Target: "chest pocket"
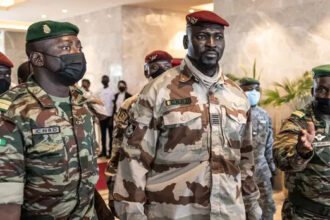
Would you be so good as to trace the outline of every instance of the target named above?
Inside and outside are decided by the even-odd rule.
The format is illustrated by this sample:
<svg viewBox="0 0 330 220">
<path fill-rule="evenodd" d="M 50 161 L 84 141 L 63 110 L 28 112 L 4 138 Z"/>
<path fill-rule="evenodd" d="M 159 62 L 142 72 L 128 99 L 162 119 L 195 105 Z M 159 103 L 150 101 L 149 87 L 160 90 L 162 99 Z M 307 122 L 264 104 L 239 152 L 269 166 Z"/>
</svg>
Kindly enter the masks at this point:
<svg viewBox="0 0 330 220">
<path fill-rule="evenodd" d="M 243 115 L 234 114 L 226 109 L 224 109 L 226 113 L 223 117 L 225 122 L 224 125 L 224 134 L 226 139 L 226 143 L 223 149 L 223 153 L 225 158 L 232 161 L 235 161 L 235 164 L 238 165 L 240 161 L 241 157 L 241 150 L 242 138 L 244 134 L 244 129 L 246 125 L 246 117 L 245 119 Z"/>
<path fill-rule="evenodd" d="M 257 142 L 258 143 L 262 144 L 266 142 L 267 135 L 268 129 L 268 125 L 267 120 L 261 117 L 259 117 L 255 119 L 252 119 L 252 132 L 253 140 Z"/>
<path fill-rule="evenodd" d="M 207 146 L 203 146 L 203 139 L 207 136 L 202 134 L 205 133 L 202 121 L 202 112 L 190 112 L 188 107 L 185 111 L 180 108 L 163 115 L 163 127 L 159 137 L 158 145 L 160 148 L 158 151 L 159 156 L 164 160 L 168 162 L 186 162 L 199 161 L 207 158 L 208 155 L 207 150 Z"/>
<path fill-rule="evenodd" d="M 314 142 L 313 141 L 313 145 L 314 151 L 319 158 L 328 166 L 330 166 L 330 140 L 329 138 L 325 138 L 325 139 L 319 141 L 318 142 L 316 138 Z"/>
</svg>

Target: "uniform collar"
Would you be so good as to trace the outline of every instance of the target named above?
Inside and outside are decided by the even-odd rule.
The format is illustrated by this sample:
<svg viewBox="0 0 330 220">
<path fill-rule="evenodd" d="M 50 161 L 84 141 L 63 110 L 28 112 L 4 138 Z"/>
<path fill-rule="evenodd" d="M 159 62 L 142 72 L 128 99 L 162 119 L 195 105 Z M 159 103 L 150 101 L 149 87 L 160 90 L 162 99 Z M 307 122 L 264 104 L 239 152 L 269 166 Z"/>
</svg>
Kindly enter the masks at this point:
<svg viewBox="0 0 330 220">
<path fill-rule="evenodd" d="M 53 108 L 55 107 L 54 103 L 50 97 L 41 87 L 35 80 L 32 76 L 27 82 L 27 89 L 42 106 L 42 107 L 47 108 Z M 80 105 L 84 104 L 87 100 L 83 95 L 83 93 L 78 87 L 74 86 L 70 86 L 70 91 L 71 101 L 73 105 Z"/>
<path fill-rule="evenodd" d="M 182 62 L 180 66 L 180 69 L 179 82 L 184 83 L 189 82 L 187 81 L 194 80 L 196 82 L 198 82 L 198 79 L 197 79 L 193 76 L 192 71 L 185 62 Z M 222 86 L 227 78 L 222 72 L 221 75 L 219 79 L 216 84 L 216 86 Z"/>
</svg>

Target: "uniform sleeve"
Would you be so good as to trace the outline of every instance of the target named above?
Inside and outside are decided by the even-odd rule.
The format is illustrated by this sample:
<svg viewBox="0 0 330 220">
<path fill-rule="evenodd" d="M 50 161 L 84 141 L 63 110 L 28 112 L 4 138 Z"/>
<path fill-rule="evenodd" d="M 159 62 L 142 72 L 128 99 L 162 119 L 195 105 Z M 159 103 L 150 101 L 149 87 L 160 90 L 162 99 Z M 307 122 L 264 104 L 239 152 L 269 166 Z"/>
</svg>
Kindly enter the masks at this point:
<svg viewBox="0 0 330 220">
<path fill-rule="evenodd" d="M 268 115 L 268 127 L 267 136 L 267 140 L 265 148 L 265 157 L 266 159 L 271 172 L 275 172 L 275 166 L 273 158 L 273 139 L 272 121 L 270 117 Z"/>
<path fill-rule="evenodd" d="M 300 132 L 303 128 L 301 121 L 292 117 L 284 122 L 284 123 L 279 134 L 277 135 L 275 139 L 273 152 L 275 163 L 280 170 L 285 171 L 290 171 L 294 172 L 301 171 L 307 166 L 308 162 L 313 158 L 314 152 L 306 158 L 301 157 L 298 153 L 296 149 L 298 142 L 298 137 Z"/>
<path fill-rule="evenodd" d="M 255 169 L 254 164 L 254 157 L 252 143 L 252 130 L 251 115 L 250 111 L 246 114 L 248 115 L 247 124 L 246 124 L 242 139 L 241 154 L 241 163 L 240 163 L 242 187 L 242 192 L 246 213 L 247 220 L 259 220 L 261 216 L 261 210 L 258 203 L 259 191 L 255 180 L 254 169 Z"/>
<path fill-rule="evenodd" d="M 2 115 L 0 117 L 0 204 L 16 204 L 21 205 L 23 204 L 24 184 L 25 169 L 24 162 L 24 149 L 22 140 L 22 136 L 16 125 L 8 119 L 4 118 L 6 117 Z"/>
<path fill-rule="evenodd" d="M 154 100 L 151 96 L 141 93 L 135 105 L 131 109 L 130 115 L 132 114 L 129 124 L 125 131 L 125 136 L 121 149 L 114 191 L 115 207 L 116 213 L 121 220 L 130 219 L 137 219 L 142 220 L 147 218 L 144 212 L 144 205 L 146 201 L 145 187 L 146 185 L 146 176 L 150 170 L 150 166 L 154 158 L 156 149 L 155 148 L 158 136 L 157 126 L 154 117 Z"/>
</svg>

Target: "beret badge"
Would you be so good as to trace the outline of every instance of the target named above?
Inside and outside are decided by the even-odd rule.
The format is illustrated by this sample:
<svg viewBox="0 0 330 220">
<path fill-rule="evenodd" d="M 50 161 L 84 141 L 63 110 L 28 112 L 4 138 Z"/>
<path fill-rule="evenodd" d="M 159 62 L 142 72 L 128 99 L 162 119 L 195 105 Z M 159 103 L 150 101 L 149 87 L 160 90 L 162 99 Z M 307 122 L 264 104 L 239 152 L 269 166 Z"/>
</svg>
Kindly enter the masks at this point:
<svg viewBox="0 0 330 220">
<path fill-rule="evenodd" d="M 43 26 L 43 30 L 45 34 L 49 34 L 51 31 L 50 27 L 46 24 L 44 25 Z"/>
<path fill-rule="evenodd" d="M 196 24 L 198 21 L 198 19 L 194 17 L 190 16 L 191 17 L 188 17 L 190 23 L 192 24 Z"/>
</svg>

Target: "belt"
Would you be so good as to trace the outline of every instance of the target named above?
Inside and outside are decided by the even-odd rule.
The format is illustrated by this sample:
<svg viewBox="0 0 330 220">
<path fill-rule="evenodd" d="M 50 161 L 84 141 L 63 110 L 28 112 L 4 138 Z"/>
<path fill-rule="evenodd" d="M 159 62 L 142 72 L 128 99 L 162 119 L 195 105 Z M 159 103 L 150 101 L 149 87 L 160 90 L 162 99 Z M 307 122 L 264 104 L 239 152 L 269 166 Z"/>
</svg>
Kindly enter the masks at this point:
<svg viewBox="0 0 330 220">
<path fill-rule="evenodd" d="M 291 192 L 293 193 L 289 193 L 288 199 L 294 206 L 311 212 L 312 213 L 325 217 L 330 217 L 330 206 L 327 206 L 314 201 L 305 197 L 300 193 L 296 192 Z"/>
</svg>

